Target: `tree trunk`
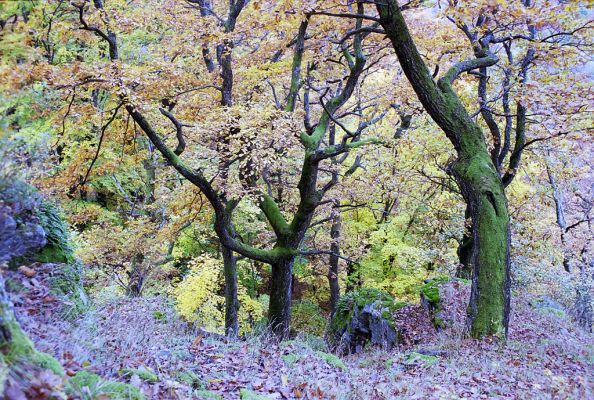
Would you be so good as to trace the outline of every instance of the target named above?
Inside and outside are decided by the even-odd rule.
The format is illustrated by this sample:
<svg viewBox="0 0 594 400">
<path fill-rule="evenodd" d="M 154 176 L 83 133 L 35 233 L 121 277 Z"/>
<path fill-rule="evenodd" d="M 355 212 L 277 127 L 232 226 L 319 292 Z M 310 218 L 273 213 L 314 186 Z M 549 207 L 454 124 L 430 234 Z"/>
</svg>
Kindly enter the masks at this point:
<svg viewBox="0 0 594 400">
<path fill-rule="evenodd" d="M 566 233 L 567 225 L 565 217 L 564 204 L 564 197 L 563 193 L 558 186 L 555 177 L 550 168 L 547 158 L 545 156 L 545 164 L 550 184 L 553 191 L 553 197 L 555 204 L 557 226 L 558 224 L 560 231 L 561 248 L 563 255 L 563 266 L 566 273 L 571 271 L 570 265 L 571 259 L 570 251 L 568 248 L 566 241 Z"/>
<path fill-rule="evenodd" d="M 472 275 L 472 253 L 473 243 L 471 233 L 465 227 L 462 239 L 457 250 L 457 254 L 459 259 L 459 266 L 456 272 L 456 277 L 466 279 L 471 279 Z M 467 205 L 465 212 L 465 220 L 471 217 L 470 209 Z"/>
<path fill-rule="evenodd" d="M 336 309 L 336 305 L 340 295 L 340 291 L 338 278 L 339 266 L 340 243 L 339 242 L 340 238 L 341 218 L 339 208 L 333 208 L 332 223 L 330 235 L 332 240 L 331 247 L 330 245 L 331 254 L 329 258 L 329 264 L 328 277 L 330 292 L 330 296 L 331 314 L 333 315 Z"/>
<path fill-rule="evenodd" d="M 291 314 L 292 268 L 293 270 L 294 257 L 281 258 L 278 262 L 272 264 L 272 272 L 270 284 L 269 319 L 269 324 L 272 331 L 278 338 L 282 339 L 287 337 L 289 333 Z"/>
<path fill-rule="evenodd" d="M 470 257 L 472 270 L 472 282 L 471 297 L 468 309 L 468 328 L 471 336 L 478 338 L 487 335 L 507 336 L 510 305 L 510 256 L 510 233 L 508 208 L 503 185 L 500 177 L 491 161 L 488 151 L 484 145 L 469 151 L 462 148 L 458 159 L 453 166 L 452 171 L 457 180 L 467 204 L 472 221 L 471 238 L 472 244 Z"/>
<path fill-rule="evenodd" d="M 224 246 L 221 246 L 224 265 L 225 295 L 225 331 L 226 335 L 233 337 L 237 336 L 239 332 L 238 321 L 238 314 L 239 304 L 237 296 L 237 283 L 236 258 L 232 251 Z"/>
</svg>

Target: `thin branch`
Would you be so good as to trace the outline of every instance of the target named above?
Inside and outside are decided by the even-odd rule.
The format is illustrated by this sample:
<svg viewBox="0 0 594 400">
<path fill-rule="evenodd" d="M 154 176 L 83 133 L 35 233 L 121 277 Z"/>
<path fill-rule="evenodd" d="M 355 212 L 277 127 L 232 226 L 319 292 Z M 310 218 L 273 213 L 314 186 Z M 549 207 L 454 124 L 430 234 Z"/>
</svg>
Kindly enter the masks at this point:
<svg viewBox="0 0 594 400">
<path fill-rule="evenodd" d="M 112 115 L 105 125 L 102 126 L 100 133 L 100 137 L 95 154 L 87 171 L 83 179 L 80 183 L 79 186 L 83 187 L 86 183 L 89 177 L 91 171 L 99 156 L 106 130 L 111 124 L 115 119 L 123 103 L 119 103 L 115 109 Z"/>
</svg>

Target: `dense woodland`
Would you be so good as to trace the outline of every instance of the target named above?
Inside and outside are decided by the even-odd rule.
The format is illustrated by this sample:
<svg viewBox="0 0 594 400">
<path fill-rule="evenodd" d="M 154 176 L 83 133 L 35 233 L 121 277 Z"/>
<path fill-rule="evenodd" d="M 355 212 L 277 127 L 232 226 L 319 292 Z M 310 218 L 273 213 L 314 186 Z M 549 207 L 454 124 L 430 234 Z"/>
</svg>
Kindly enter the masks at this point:
<svg viewBox="0 0 594 400">
<path fill-rule="evenodd" d="M 593 297 L 594 293 L 594 84 L 594 10 L 589 0 L 363 0 L 359 1 L 175 0 L 1 0 L 0 7 L 0 395 L 7 399 L 310 399 L 489 398 L 584 399 L 594 397 Z"/>
</svg>

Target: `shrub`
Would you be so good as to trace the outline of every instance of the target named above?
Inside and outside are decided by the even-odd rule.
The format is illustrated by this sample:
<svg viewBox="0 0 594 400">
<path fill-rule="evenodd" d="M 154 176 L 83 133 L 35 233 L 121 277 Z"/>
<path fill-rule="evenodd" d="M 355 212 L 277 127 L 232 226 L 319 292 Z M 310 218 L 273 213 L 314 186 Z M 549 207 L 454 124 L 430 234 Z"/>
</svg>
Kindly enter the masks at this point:
<svg viewBox="0 0 594 400">
<path fill-rule="evenodd" d="M 224 298 L 222 294 L 224 285 L 222 261 L 208 256 L 201 256 L 190 261 L 190 273 L 173 289 L 173 293 L 178 311 L 183 317 L 210 331 L 221 333 L 224 331 Z M 240 305 L 238 316 L 241 334 L 251 332 L 255 323 L 262 319 L 264 315 L 263 307 L 259 301 L 250 297 L 245 287 L 239 284 L 238 291 L 238 298 Z"/>
<path fill-rule="evenodd" d="M 303 301 L 295 302 L 292 307 L 291 326 L 296 331 L 320 336 L 323 335 L 327 322 L 323 312 L 319 305 L 304 299 Z"/>
</svg>

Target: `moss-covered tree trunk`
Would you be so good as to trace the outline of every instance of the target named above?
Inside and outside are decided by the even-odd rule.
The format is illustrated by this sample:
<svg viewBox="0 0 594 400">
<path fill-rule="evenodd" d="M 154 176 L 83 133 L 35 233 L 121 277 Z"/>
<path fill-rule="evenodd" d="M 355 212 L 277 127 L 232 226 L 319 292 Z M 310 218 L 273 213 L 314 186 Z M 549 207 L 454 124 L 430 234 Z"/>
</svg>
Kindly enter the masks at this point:
<svg viewBox="0 0 594 400">
<path fill-rule="evenodd" d="M 280 338 L 285 338 L 289 333 L 291 314 L 292 284 L 292 274 L 294 257 L 289 256 L 280 259 L 275 263 L 271 265 L 272 268 L 270 282 L 269 321 L 269 325 L 273 333 Z"/>
<path fill-rule="evenodd" d="M 466 201 L 472 221 L 471 235 L 472 239 L 471 262 L 473 273 L 471 298 L 468 309 L 468 324 L 471 335 L 478 338 L 487 335 L 506 335 L 509 317 L 510 271 L 509 246 L 510 242 L 508 209 L 502 180 L 492 161 L 481 129 L 472 119 L 453 88 L 453 83 L 462 73 L 494 65 L 499 60 L 487 49 L 477 49 L 478 58 L 455 63 L 436 83 L 420 54 L 411 36 L 397 0 L 387 0 L 376 5 L 380 18 L 380 23 L 391 42 L 403 71 L 425 109 L 450 140 L 457 154 L 457 158 L 449 168 L 456 179 Z"/>
<path fill-rule="evenodd" d="M 490 159 L 486 146 L 482 146 L 471 152 L 461 152 L 453 167 L 453 173 L 461 189 L 468 206 L 471 220 L 469 266 L 472 278 L 471 297 L 468 308 L 468 328 L 473 338 L 488 335 L 506 336 L 509 317 L 510 300 L 509 275 L 510 266 L 509 251 L 510 242 L 509 229 L 509 218 L 506 198 L 502 182 Z"/>
</svg>

